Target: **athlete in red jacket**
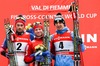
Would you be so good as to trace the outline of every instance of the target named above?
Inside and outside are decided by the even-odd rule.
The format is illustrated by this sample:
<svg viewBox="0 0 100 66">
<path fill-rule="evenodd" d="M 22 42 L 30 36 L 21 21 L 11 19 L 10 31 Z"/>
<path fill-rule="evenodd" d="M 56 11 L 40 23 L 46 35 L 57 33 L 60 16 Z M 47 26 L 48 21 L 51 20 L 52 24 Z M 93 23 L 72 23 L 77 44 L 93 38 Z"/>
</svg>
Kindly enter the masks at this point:
<svg viewBox="0 0 100 66">
<path fill-rule="evenodd" d="M 31 42 L 33 43 L 29 45 L 26 55 L 24 59 L 24 60 L 26 63 L 30 63 L 33 62 L 33 66 L 35 66 L 35 59 L 36 61 L 34 54 L 36 51 L 35 47 L 39 45 L 39 44 L 43 44 L 43 29 L 42 25 L 40 25 L 36 24 L 33 28 L 34 29 L 35 37 L 35 39 Z M 32 56 L 32 54 L 33 54 L 33 55 Z M 38 65 L 39 65 L 39 64 L 38 63 Z"/>
<path fill-rule="evenodd" d="M 56 33 L 51 36 L 51 45 L 50 43 L 51 49 L 51 53 L 55 55 L 54 60 L 55 58 L 55 64 L 54 62 L 55 66 L 74 66 L 74 59 L 73 61 L 74 55 L 74 51 L 73 38 L 74 38 L 72 33 L 71 32 L 66 26 L 65 21 L 61 14 L 62 13 L 58 13 L 55 18 L 54 20 L 54 24 L 57 30 Z M 80 45 L 82 53 L 85 49 L 84 45 L 81 40 L 82 45 L 81 43 Z M 79 40 L 82 38 L 77 39 Z"/>
<path fill-rule="evenodd" d="M 25 32 L 24 30 L 25 28 L 25 23 L 26 21 L 22 15 L 20 15 L 16 18 L 15 23 L 16 32 L 13 34 L 12 35 L 13 38 L 12 41 L 14 45 L 13 44 L 14 49 L 13 49 L 15 53 L 16 58 L 16 62 L 17 66 L 27 66 L 29 65 L 24 62 L 24 56 L 26 52 L 26 49 L 27 45 L 31 43 L 30 40 L 33 40 L 33 35 L 30 34 Z M 7 48 L 8 48 L 7 45 L 7 41 L 6 38 L 3 44 L 2 48 L 0 48 L 1 50 L 0 51 L 2 55 L 7 56 L 7 53 L 3 53 L 6 52 Z M 10 55 L 9 53 L 8 55 Z M 8 57 L 9 59 L 9 56 Z"/>
</svg>

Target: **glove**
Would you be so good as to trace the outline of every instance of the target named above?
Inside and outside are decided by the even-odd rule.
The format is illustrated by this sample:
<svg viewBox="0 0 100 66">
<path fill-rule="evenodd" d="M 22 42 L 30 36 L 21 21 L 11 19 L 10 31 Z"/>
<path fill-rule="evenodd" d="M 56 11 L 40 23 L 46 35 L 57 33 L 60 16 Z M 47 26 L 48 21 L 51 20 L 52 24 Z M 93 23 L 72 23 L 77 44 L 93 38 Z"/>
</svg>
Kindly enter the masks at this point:
<svg viewBox="0 0 100 66">
<path fill-rule="evenodd" d="M 13 56 L 15 55 L 12 53 L 6 53 L 5 55 L 8 59 Z"/>
<path fill-rule="evenodd" d="M 30 55 L 32 57 L 39 55 L 42 55 L 42 51 L 39 51 Z"/>
<path fill-rule="evenodd" d="M 6 56 L 6 52 L 1 46 L 0 48 L 0 54 L 4 56 Z"/>
<path fill-rule="evenodd" d="M 43 56 L 41 55 L 37 55 L 36 57 L 35 55 L 35 60 L 38 62 L 44 62 L 45 60 Z"/>
<path fill-rule="evenodd" d="M 30 57 L 34 57 L 35 55 L 35 53 L 34 53 L 30 55 Z"/>
<path fill-rule="evenodd" d="M 82 40 L 82 38 L 76 38 L 77 44 L 79 44 L 79 45 L 83 43 Z"/>
<path fill-rule="evenodd" d="M 39 51 L 30 55 L 31 57 L 35 57 L 35 60 L 39 62 L 44 62 L 44 57 L 42 55 L 42 51 Z"/>
<path fill-rule="evenodd" d="M 42 52 L 43 57 L 44 56 L 48 56 L 46 57 L 51 58 L 55 59 L 55 55 L 53 54 L 49 51 L 44 51 L 46 52 Z"/>
<path fill-rule="evenodd" d="M 50 51 L 46 50 L 48 51 L 42 52 L 42 56 L 47 56 L 45 57 L 51 58 L 51 54 Z"/>
<path fill-rule="evenodd" d="M 44 57 L 44 56 L 49 60 L 45 60 L 50 64 L 51 64 L 51 60 L 52 58 L 55 59 L 55 57 L 51 52 L 47 50 L 48 51 L 42 52 L 42 56 Z"/>
<path fill-rule="evenodd" d="M 4 57 L 11 58 L 9 57 L 14 56 L 14 54 L 6 53 L 6 51 L 1 49 L 0 47 L 0 51 L 1 55 L 6 56 Z M 2 51 L 1 52 L 1 50 L 2 50 Z"/>
</svg>

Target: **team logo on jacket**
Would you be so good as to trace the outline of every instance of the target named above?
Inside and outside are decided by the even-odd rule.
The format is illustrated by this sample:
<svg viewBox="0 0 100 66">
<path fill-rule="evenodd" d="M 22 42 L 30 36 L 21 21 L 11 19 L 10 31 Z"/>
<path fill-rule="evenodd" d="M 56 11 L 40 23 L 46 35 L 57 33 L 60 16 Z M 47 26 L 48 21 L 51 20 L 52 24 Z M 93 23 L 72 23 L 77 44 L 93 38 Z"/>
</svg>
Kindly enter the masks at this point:
<svg viewBox="0 0 100 66">
<path fill-rule="evenodd" d="M 70 37 L 69 36 L 65 36 L 64 38 L 64 36 L 62 37 L 58 36 L 57 38 L 54 38 L 54 40 L 58 40 L 65 39 L 69 39 Z"/>
<path fill-rule="evenodd" d="M 17 41 L 22 40 L 28 40 L 28 38 L 18 38 L 20 37 L 16 38 Z"/>
</svg>

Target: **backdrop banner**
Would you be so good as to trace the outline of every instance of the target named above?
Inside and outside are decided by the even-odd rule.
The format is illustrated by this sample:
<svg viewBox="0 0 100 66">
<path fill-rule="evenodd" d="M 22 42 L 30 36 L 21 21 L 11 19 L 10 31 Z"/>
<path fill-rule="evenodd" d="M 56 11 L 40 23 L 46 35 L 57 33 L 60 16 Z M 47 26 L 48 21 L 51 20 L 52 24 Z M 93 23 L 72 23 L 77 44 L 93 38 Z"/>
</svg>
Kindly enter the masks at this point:
<svg viewBox="0 0 100 66">
<path fill-rule="evenodd" d="M 55 28 L 54 23 L 53 25 L 53 20 L 55 16 L 58 12 L 61 12 L 66 22 L 66 25 L 70 28 L 68 29 L 73 30 L 73 24 L 72 15 L 68 10 L 70 7 L 72 1 L 73 3 L 73 0 L 0 0 L 0 44 L 1 46 L 3 42 L 5 37 L 6 37 L 5 33 L 4 24 L 4 20 L 5 18 L 9 18 L 12 25 L 14 25 L 14 20 L 16 16 L 20 14 L 24 15 L 24 16 L 26 19 L 26 25 L 30 23 L 34 23 L 34 22 L 38 21 L 43 23 L 43 17 L 45 16 L 49 16 L 50 22 L 50 33 L 52 34 L 56 31 Z M 98 0 L 79 0 L 79 14 L 80 30 L 80 35 L 82 38 L 82 39 L 84 42 L 86 50 L 85 51 L 83 54 L 84 64 L 86 66 L 100 66 L 100 58 L 99 60 L 100 52 L 100 47 L 99 42 L 100 44 L 99 36 L 100 38 L 100 33 L 99 29 L 100 27 L 99 25 L 100 13 L 99 9 L 100 11 L 100 1 Z M 0 66 L 7 66 L 8 62 L 8 59 L 1 55 L 0 56 Z"/>
</svg>

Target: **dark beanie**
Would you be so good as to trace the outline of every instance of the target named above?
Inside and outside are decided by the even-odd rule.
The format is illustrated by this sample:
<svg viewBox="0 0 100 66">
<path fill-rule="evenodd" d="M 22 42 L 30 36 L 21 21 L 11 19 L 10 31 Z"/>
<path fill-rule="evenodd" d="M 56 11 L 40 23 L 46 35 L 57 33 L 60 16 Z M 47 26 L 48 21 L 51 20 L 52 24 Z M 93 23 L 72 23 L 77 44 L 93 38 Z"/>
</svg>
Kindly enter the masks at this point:
<svg viewBox="0 0 100 66">
<path fill-rule="evenodd" d="M 64 18 L 63 18 L 61 13 L 57 13 L 55 18 L 54 19 L 54 26 L 55 24 L 55 23 L 60 22 L 64 24 L 64 27 L 65 25 L 66 27 L 65 22 Z"/>
</svg>

